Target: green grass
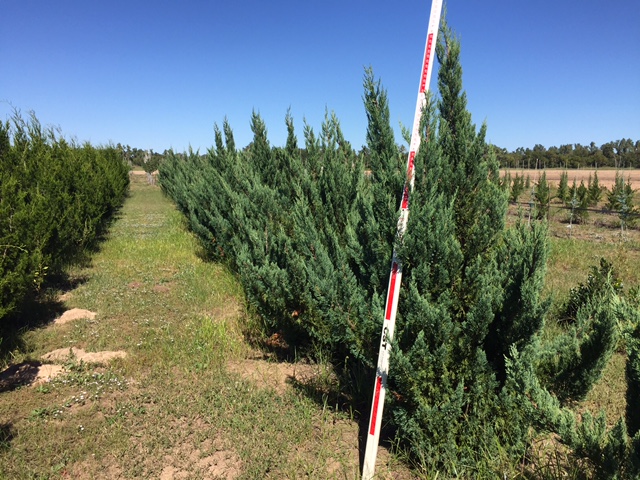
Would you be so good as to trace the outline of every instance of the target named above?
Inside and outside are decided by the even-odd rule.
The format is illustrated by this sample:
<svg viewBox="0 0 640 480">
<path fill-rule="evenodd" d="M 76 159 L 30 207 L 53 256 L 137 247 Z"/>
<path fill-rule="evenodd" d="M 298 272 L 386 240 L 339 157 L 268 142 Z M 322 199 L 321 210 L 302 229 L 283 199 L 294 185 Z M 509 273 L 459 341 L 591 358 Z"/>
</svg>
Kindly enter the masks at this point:
<svg viewBox="0 0 640 480">
<path fill-rule="evenodd" d="M 555 199 L 551 206 L 548 223 L 550 253 L 544 293 L 560 302 L 568 293 L 570 288 L 584 282 L 591 266 L 598 266 L 601 258 L 605 258 L 612 263 L 626 286 L 640 285 L 640 228 L 628 229 L 622 234 L 617 216 L 603 213 L 591 212 L 587 221 L 583 224 L 569 225 L 567 210 L 561 208 Z M 522 194 L 520 207 L 512 205 L 509 210 L 508 223 L 513 224 L 520 213 L 526 221 L 529 217 L 528 194 Z M 602 208 L 605 203 L 601 202 L 600 206 L 592 208 Z"/>
<path fill-rule="evenodd" d="M 571 288 L 586 282 L 590 269 L 599 265 L 600 259 L 604 258 L 613 264 L 627 292 L 630 287 L 640 285 L 640 230 L 634 228 L 626 230 L 623 237 L 617 216 L 601 213 L 591 212 L 587 222 L 569 227 L 567 212 L 552 204 L 549 221 L 549 243 L 550 253 L 544 291 L 544 295 L 552 299 L 552 313 L 561 307 Z M 606 414 L 607 424 L 611 427 L 624 415 L 626 406 L 625 397 L 626 388 L 625 371 L 626 356 L 622 344 L 608 364 L 599 380 L 583 401 L 574 406 L 578 413 L 589 412 L 596 417 L 602 410 Z M 553 437 L 541 436 L 535 444 L 532 456 L 536 464 L 532 477 L 542 479 L 571 478 L 580 479 L 589 478 L 588 467 L 584 460 L 577 459 Z M 550 320 L 545 331 L 545 336 L 552 336 L 562 331 L 560 327 Z M 510 213 L 513 219 L 517 214 L 517 208 L 511 207 Z"/>
</svg>

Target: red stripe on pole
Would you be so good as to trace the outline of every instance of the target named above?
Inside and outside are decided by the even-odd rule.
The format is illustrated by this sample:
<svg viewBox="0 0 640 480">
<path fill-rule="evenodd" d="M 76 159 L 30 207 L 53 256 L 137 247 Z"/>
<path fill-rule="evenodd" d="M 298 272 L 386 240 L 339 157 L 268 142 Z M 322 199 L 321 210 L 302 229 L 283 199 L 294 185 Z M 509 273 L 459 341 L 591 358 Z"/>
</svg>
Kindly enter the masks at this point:
<svg viewBox="0 0 640 480">
<path fill-rule="evenodd" d="M 371 420 L 370 430 L 369 434 L 374 436 L 375 431 L 378 409 L 381 388 L 382 386 L 382 376 L 377 376 L 374 398 L 373 408 Z"/>
<path fill-rule="evenodd" d="M 413 177 L 413 173 L 415 161 L 416 152 L 415 151 L 411 151 L 409 156 L 408 169 L 408 179 L 410 179 Z"/>
<path fill-rule="evenodd" d="M 393 300 L 394 294 L 397 275 L 398 266 L 396 262 L 394 262 L 392 267 L 391 280 L 387 300 L 387 310 L 385 316 L 385 320 L 390 320 L 391 316 L 391 312 L 393 304 Z"/>
<path fill-rule="evenodd" d="M 404 188 L 401 207 L 404 210 L 408 209 L 409 193 L 409 189 L 410 185 L 407 183 Z"/>
<path fill-rule="evenodd" d="M 433 33 L 428 34 L 427 47 L 425 53 L 425 57 L 423 65 L 423 72 L 420 85 L 420 93 L 425 93 L 427 86 L 426 82 L 429 65 L 430 58 L 431 54 L 431 50 L 433 39 Z"/>
<path fill-rule="evenodd" d="M 369 434 L 367 440 L 362 470 L 362 480 L 373 480 L 374 476 L 380 431 L 377 424 L 378 417 L 383 417 L 384 401 L 387 387 L 386 383 L 389 370 L 389 343 L 393 338 L 393 333 L 395 326 L 398 295 L 401 287 L 402 271 L 402 263 L 398 256 L 398 251 L 394 247 L 385 313 L 385 318 L 383 322 L 371 414 Z M 403 235 L 407 227 L 409 211 L 408 207 L 409 197 L 414 188 L 415 158 L 420 146 L 420 122 L 426 102 L 426 92 L 428 92 L 433 58 L 433 51 L 437 40 L 442 4 L 442 0 L 432 0 L 431 11 L 419 87 L 408 160 L 406 181 L 401 196 L 401 209 L 397 224 L 397 234 L 400 239 Z"/>
</svg>

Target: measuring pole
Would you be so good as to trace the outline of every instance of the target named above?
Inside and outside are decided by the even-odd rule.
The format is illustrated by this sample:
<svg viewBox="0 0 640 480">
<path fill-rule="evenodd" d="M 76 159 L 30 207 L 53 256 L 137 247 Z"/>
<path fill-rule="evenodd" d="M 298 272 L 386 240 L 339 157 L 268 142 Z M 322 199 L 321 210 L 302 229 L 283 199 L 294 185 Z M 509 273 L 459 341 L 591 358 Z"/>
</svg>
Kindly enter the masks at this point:
<svg viewBox="0 0 640 480">
<path fill-rule="evenodd" d="M 362 476 L 362 480 L 371 480 L 374 475 L 384 403 L 386 392 L 389 366 L 390 344 L 393 337 L 402 273 L 402 265 L 394 248 L 388 288 L 377 367 L 369 426 L 368 431 Z M 430 17 L 415 113 L 409 153 L 407 164 L 407 175 L 402 195 L 400 216 L 397 228 L 397 237 L 401 239 L 406 229 L 408 218 L 409 197 L 414 185 L 414 162 L 420 143 L 420 126 L 422 113 L 426 104 L 426 94 L 429 87 L 440 20 L 442 4 L 442 0 L 432 0 Z"/>
</svg>

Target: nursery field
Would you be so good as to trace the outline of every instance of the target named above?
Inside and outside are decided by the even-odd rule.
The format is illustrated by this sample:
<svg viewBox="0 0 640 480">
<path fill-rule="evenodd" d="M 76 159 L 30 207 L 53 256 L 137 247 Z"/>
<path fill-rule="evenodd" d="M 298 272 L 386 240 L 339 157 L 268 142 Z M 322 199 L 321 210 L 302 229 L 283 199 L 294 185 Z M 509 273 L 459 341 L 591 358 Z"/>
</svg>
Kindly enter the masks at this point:
<svg viewBox="0 0 640 480">
<path fill-rule="evenodd" d="M 359 478 L 363 431 L 369 415 L 338 404 L 330 365 L 280 360 L 251 342 L 259 330 L 247 312 L 239 284 L 225 268 L 203 259 L 196 239 L 185 230 L 184 220 L 156 185 L 149 185 L 142 174 L 131 178 L 131 193 L 100 250 L 89 264 L 72 271 L 66 283 L 47 293 L 48 310 L 37 313 L 50 320 L 41 327 L 23 332 L 14 349 L 3 354 L 0 381 L 0 478 L 159 478 L 163 479 L 204 478 L 247 479 L 268 478 Z M 594 221 L 567 231 L 561 212 L 551 213 L 551 251 L 546 293 L 561 302 L 570 287 L 584 281 L 590 268 L 603 257 L 613 262 L 626 286 L 640 283 L 640 238 L 636 230 L 628 230 L 623 238 L 615 225 Z M 563 456 L 565 451 L 548 438 L 541 438 L 525 463 L 505 472 L 505 478 L 579 478 L 580 465 Z M 576 410 L 607 411 L 609 425 L 624 414 L 624 355 L 616 354 L 601 380 Z M 390 454 L 385 444 L 378 456 L 378 479 L 436 478 L 437 471 L 421 477 L 407 466 L 401 453 Z M 279 341 L 272 337 L 264 345 Z"/>
<path fill-rule="evenodd" d="M 567 170 L 569 183 L 575 179 L 578 185 L 583 180 L 586 186 L 590 176 L 592 177 L 597 172 L 600 186 L 610 189 L 614 184 L 617 170 L 609 168 L 607 169 L 573 169 Z M 535 181 L 541 176 L 543 171 L 546 172 L 547 181 L 555 187 L 559 184 L 561 175 L 564 170 L 560 169 L 533 170 L 523 169 L 518 170 L 514 169 L 509 169 L 511 176 L 519 175 L 525 177 L 528 175 L 532 181 Z M 640 188 L 640 169 L 622 169 L 618 170 L 623 176 L 625 180 L 629 180 L 635 188 Z M 501 174 L 505 174 L 508 170 L 501 170 Z"/>
</svg>

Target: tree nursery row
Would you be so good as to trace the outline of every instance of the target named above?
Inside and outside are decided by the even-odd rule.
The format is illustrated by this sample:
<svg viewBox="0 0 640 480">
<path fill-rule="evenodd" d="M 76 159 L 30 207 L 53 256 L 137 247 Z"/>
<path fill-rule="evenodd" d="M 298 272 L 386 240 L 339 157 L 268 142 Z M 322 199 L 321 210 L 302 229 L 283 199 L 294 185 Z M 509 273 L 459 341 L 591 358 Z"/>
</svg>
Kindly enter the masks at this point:
<svg viewBox="0 0 640 480">
<path fill-rule="evenodd" d="M 343 137 L 337 117 L 328 113 L 319 133 L 304 125 L 304 148 L 299 147 L 291 116 L 287 115 L 288 138 L 285 147 L 270 146 L 265 124 L 257 113 L 252 116 L 253 141 L 247 149 L 237 149 L 229 123 L 215 129 L 215 144 L 206 155 L 170 153 L 160 165 L 161 187 L 180 209 L 210 257 L 229 266 L 242 282 L 249 306 L 263 324 L 265 335 L 278 334 L 296 355 L 328 357 L 340 378 L 342 399 L 366 416 L 370 405 L 389 271 L 394 246 L 399 252 L 404 270 L 396 333 L 393 340 L 385 425 L 420 468 L 449 477 L 495 478 L 505 464 L 525 463 L 534 438 L 551 432 L 577 456 L 584 459 L 599 478 L 632 477 L 640 472 L 640 417 L 629 401 L 626 415 L 611 431 L 603 418 L 576 414 L 570 407 L 587 394 L 616 350 L 628 352 L 628 398 L 637 397 L 640 386 L 640 327 L 637 301 L 615 281 L 615 267 L 605 262 L 594 267 L 587 283 L 575 287 L 566 303 L 557 314 L 542 294 L 548 254 L 548 237 L 545 219 L 505 226 L 509 192 L 501 184 L 498 159 L 485 140 L 486 125 L 476 129 L 467 110 L 459 59 L 460 44 L 445 26 L 437 48 L 439 96 L 430 97 L 421 127 L 422 143 L 415 161 L 416 179 L 406 234 L 399 240 L 396 235 L 399 202 L 405 179 L 405 158 L 398 149 L 390 123 L 387 95 L 369 69 L 364 76 L 364 102 L 368 121 L 366 155 L 359 155 Z M 543 335 L 548 324 L 559 325 L 558 335 Z"/>
<path fill-rule="evenodd" d="M 88 144 L 76 145 L 57 135 L 53 128 L 44 128 L 33 115 L 26 120 L 16 113 L 11 120 L 0 124 L 0 320 L 18 311 L 25 300 L 38 291 L 46 280 L 60 275 L 69 266 L 80 259 L 102 234 L 110 218 L 123 202 L 129 186 L 128 167 L 122 160 L 121 152 L 112 146 L 98 148 Z"/>
</svg>

